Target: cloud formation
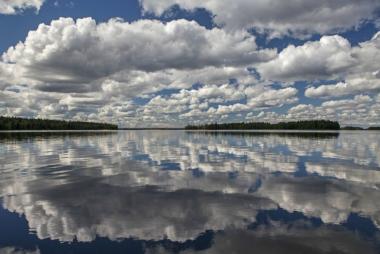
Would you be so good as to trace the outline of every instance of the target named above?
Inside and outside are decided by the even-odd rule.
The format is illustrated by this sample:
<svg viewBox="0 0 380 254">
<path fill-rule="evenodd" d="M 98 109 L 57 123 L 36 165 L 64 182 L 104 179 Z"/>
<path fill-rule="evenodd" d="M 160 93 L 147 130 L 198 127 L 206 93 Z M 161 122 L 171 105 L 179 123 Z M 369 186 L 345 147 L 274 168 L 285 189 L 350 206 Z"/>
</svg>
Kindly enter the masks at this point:
<svg viewBox="0 0 380 254">
<path fill-rule="evenodd" d="M 341 121 L 345 124 L 379 125 L 379 103 L 376 99 L 380 90 L 380 70 L 377 62 L 380 57 L 380 32 L 375 33 L 372 38 L 354 45 L 349 37 L 333 33 L 360 28 L 363 23 L 378 20 L 375 11 L 379 3 L 373 0 L 312 3 L 308 1 L 268 2 L 238 0 L 232 8 L 224 8 L 221 1 L 155 1 L 145 0 L 140 2 L 146 14 L 150 11 L 160 15 L 175 3 L 187 10 L 205 8 L 211 11 L 218 26 L 207 28 L 198 22 L 179 19 L 166 21 L 143 18 L 134 22 L 127 22 L 119 18 L 113 18 L 105 22 L 98 22 L 93 18 L 60 18 L 47 24 L 41 24 L 18 43 L 3 52 L 0 61 L 0 115 L 114 122 L 123 127 L 147 126 L 172 127 L 181 127 L 189 123 L 221 122 L 298 120 L 312 117 Z M 263 46 L 262 34 L 273 36 L 303 37 L 305 40 L 293 45 L 288 41 L 283 51 Z M 369 102 L 356 108 L 356 104 L 347 101 L 356 100 L 357 96 L 369 96 Z M 331 106 L 337 99 L 348 106 L 344 109 Z M 321 34 L 320 39 L 307 41 L 308 35 Z M 282 15 L 274 15 L 275 9 L 272 5 L 280 7 Z M 341 22 L 343 14 L 348 15 L 349 21 Z M 322 18 L 334 13 L 334 19 Z M 296 112 L 304 108 L 309 114 Z M 246 16 L 245 11 L 259 14 Z M 294 16 L 294 8 L 300 8 Z M 309 17 L 310 23 L 304 22 Z"/>
<path fill-rule="evenodd" d="M 308 42 L 298 47 L 291 45 L 286 48 L 273 60 L 260 66 L 259 71 L 265 78 L 277 80 L 287 80 L 291 81 L 300 80 L 308 80 L 328 78 L 332 79 L 355 64 L 355 60 L 350 53 L 351 47 L 350 42 L 340 36 L 324 36 L 318 41 Z"/>
<path fill-rule="evenodd" d="M 341 36 L 323 36 L 319 41 L 309 42 L 297 47 L 291 45 L 286 48 L 274 59 L 266 63 L 261 64 L 258 69 L 264 78 L 280 81 L 294 81 L 337 80 L 344 80 L 335 84 L 323 85 L 316 87 L 310 87 L 306 89 L 305 94 L 308 97 L 336 97 L 367 92 L 378 92 L 380 88 L 380 70 L 376 60 L 380 55 L 380 33 L 376 33 L 371 40 L 361 43 L 357 46 L 351 47 L 350 42 Z"/>
<path fill-rule="evenodd" d="M 45 0 L 0 0 L 0 14 L 8 14 L 8 15 L 12 14 L 16 14 L 23 11 L 27 9 L 33 8 L 34 9 L 38 12 Z"/>
<path fill-rule="evenodd" d="M 363 22 L 376 20 L 376 10 L 380 7 L 380 3 L 376 0 L 367 0 L 331 1 L 325 0 L 316 2 L 312 0 L 301 1 L 293 0 L 289 1 L 271 0 L 272 1 L 262 0 L 253 1 L 247 0 L 237 0 L 232 4 L 225 1 L 215 0 L 165 0 L 161 1 L 149 0 L 140 0 L 142 6 L 146 12 L 152 12 L 157 15 L 161 15 L 173 5 L 178 5 L 182 8 L 188 10 L 193 10 L 197 8 L 204 8 L 210 11 L 214 15 L 214 22 L 231 30 L 253 28 L 262 33 L 266 33 L 273 37 L 277 37 L 287 35 L 298 37 L 308 37 L 313 34 L 317 33 L 321 34 L 332 33 L 349 29 L 360 26 Z"/>
<path fill-rule="evenodd" d="M 165 24 L 159 21 L 149 20 L 142 20 L 132 23 L 128 23 L 118 19 L 112 19 L 105 23 L 98 24 L 91 18 L 79 19 L 75 21 L 71 18 L 62 18 L 52 21 L 50 25 L 41 24 L 35 31 L 31 31 L 24 41 L 9 49 L 2 57 L 3 62 L 11 65 L 25 76 L 41 82 L 52 83 L 70 82 L 78 84 L 90 82 L 97 79 L 107 77 L 118 72 L 128 70 L 136 70 L 150 72 L 169 69 L 199 69 L 209 66 L 242 66 L 268 60 L 274 55 L 274 51 L 266 50 L 258 51 L 254 37 L 245 32 L 228 33 L 223 30 L 216 28 L 209 30 L 192 21 L 180 20 L 171 21 Z"/>
</svg>

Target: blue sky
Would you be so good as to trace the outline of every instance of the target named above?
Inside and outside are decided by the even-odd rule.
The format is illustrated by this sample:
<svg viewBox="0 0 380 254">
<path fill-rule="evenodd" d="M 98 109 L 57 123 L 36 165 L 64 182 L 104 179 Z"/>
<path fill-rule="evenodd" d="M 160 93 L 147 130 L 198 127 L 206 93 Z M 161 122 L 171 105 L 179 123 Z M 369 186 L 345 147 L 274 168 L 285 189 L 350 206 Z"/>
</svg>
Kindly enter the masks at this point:
<svg viewBox="0 0 380 254">
<path fill-rule="evenodd" d="M 315 5 L 312 0 L 296 1 L 274 1 L 270 7 L 265 0 L 255 1 L 239 0 L 228 8 L 226 3 L 217 0 L 197 1 L 182 0 L 96 1 L 74 0 L 70 1 L 38 0 L 22 0 L 17 3 L 10 1 L 0 0 L 0 49 L 2 56 L 0 63 L 0 115 L 72 119 L 112 122 L 125 126 L 181 126 L 192 123 L 243 121 L 280 121 L 321 118 L 339 121 L 345 125 L 380 125 L 380 66 L 377 60 L 380 55 L 380 37 L 379 33 L 380 15 L 380 2 L 376 0 L 350 1 L 335 4 L 327 0 Z"/>
</svg>

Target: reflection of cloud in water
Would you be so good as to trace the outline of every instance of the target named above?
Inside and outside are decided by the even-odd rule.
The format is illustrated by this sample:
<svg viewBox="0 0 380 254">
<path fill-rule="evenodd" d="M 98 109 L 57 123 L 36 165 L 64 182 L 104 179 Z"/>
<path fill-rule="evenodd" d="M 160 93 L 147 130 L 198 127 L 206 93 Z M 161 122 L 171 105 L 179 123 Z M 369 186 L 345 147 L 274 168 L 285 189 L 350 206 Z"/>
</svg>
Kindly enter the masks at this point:
<svg viewBox="0 0 380 254">
<path fill-rule="evenodd" d="M 1 145 L 8 158 L 5 162 L 8 169 L 28 168 L 31 164 L 35 167 L 56 164 L 83 167 L 101 166 L 115 170 L 120 169 L 118 163 L 127 160 L 142 160 L 158 167 L 163 166 L 169 162 L 177 164 L 181 170 L 197 168 L 206 172 L 211 171 L 245 171 L 262 173 L 278 171 L 283 172 L 295 172 L 297 168 L 298 156 L 302 156 L 320 153 L 320 159 L 327 158 L 345 160 L 358 165 L 380 165 L 380 140 L 376 133 L 362 134 L 341 134 L 338 139 L 311 139 L 295 137 L 271 135 L 267 136 L 218 136 L 194 134 L 189 135 L 182 132 L 173 133 L 169 132 L 121 132 L 117 135 L 107 135 L 75 137 L 61 139 L 38 139 L 33 142 L 6 143 Z"/>
<path fill-rule="evenodd" d="M 12 196 L 4 198 L 4 205 L 7 209 L 25 215 L 31 229 L 36 231 L 39 238 L 45 238 L 58 239 L 62 241 L 70 241 L 77 237 L 79 241 L 93 241 L 96 235 L 108 237 L 113 240 L 120 238 L 135 237 L 141 239 L 150 239 L 159 240 L 167 237 L 172 240 L 181 241 L 194 238 L 207 229 L 219 230 L 230 227 L 242 227 L 255 220 L 256 214 L 259 209 L 273 209 L 277 207 L 269 200 L 246 194 L 224 194 L 217 192 L 204 192 L 193 190 L 184 190 L 173 192 L 160 191 L 155 188 L 134 188 L 115 186 L 94 180 L 77 184 L 70 184 L 26 195 Z"/>
<path fill-rule="evenodd" d="M 377 226 L 380 226 L 380 191 L 360 184 L 351 184 L 331 179 L 329 180 L 316 177 L 298 178 L 281 176 L 266 179 L 259 191 L 259 194 L 272 200 L 285 210 L 290 211 L 296 211 L 301 212 L 306 215 L 321 218 L 324 223 L 333 223 L 337 224 L 345 221 L 351 213 L 357 213 L 371 218 Z"/>
<path fill-rule="evenodd" d="M 38 249 L 33 251 L 34 250 L 27 250 L 21 249 L 14 247 L 6 247 L 4 248 L 0 248 L 0 254 L 40 254 L 40 251 Z"/>
<path fill-rule="evenodd" d="M 183 132 L 120 132 L 116 135 L 75 136 L 50 139 L 39 138 L 34 140 L 6 141 L 0 144 L 0 194 L 7 209 L 25 215 L 32 230 L 36 230 L 39 237 L 71 241 L 76 238 L 81 241 L 92 241 L 97 235 L 115 239 L 130 237 L 159 240 L 165 238 L 180 241 L 194 238 L 206 230 L 222 230 L 226 228 L 243 228 L 254 221 L 258 210 L 275 209 L 277 205 L 289 211 L 299 211 L 308 216 L 320 217 L 326 223 L 342 223 L 352 211 L 370 218 L 380 226 L 380 194 L 378 190 L 378 171 L 373 170 L 379 163 L 379 139 L 372 133 L 367 136 L 342 134 L 336 139 L 311 139 L 276 135 L 262 136 L 234 136 L 188 135 Z M 290 175 L 298 170 L 298 164 L 306 160 L 305 167 L 307 173 L 316 173 L 322 176 L 332 176 L 336 179 L 307 176 L 299 178 Z M 320 160 L 332 159 L 324 166 Z M 271 174 L 280 171 L 284 174 Z"/>
<path fill-rule="evenodd" d="M 119 135 L 85 137 L 60 140 L 56 139 L 37 140 L 32 143 L 24 142 L 3 144 L 4 152 L 8 155 L 5 163 L 9 170 L 28 168 L 32 165 L 36 168 L 48 165 L 60 164 L 81 167 L 89 167 L 100 165 L 117 170 L 119 162 L 126 160 L 137 160 L 150 161 L 152 165 L 160 166 L 168 162 L 178 163 L 182 170 L 199 168 L 204 171 L 238 171 L 269 172 L 275 171 L 292 172 L 296 171 L 297 156 L 271 153 L 263 143 L 255 143 L 253 138 L 249 140 L 238 140 L 238 145 L 231 145 L 231 140 L 223 141 L 212 137 L 204 140 L 194 140 L 192 136 L 182 134 L 177 136 L 165 132 L 152 134 L 135 132 L 126 132 Z"/>
<path fill-rule="evenodd" d="M 368 186 L 372 186 L 376 188 L 380 188 L 380 170 L 374 170 L 370 168 L 363 166 L 354 165 L 350 164 L 328 163 L 330 164 L 324 163 L 306 163 L 306 168 L 307 172 L 317 174 L 321 176 L 328 177 L 332 177 L 343 180 L 348 181 L 357 182 L 365 184 Z"/>
<path fill-rule="evenodd" d="M 220 173 L 215 173 L 199 179 L 194 177 L 189 173 L 177 172 L 173 175 L 165 171 L 163 176 L 156 172 L 146 173 L 143 181 L 135 174 L 126 174 L 103 178 L 84 178 L 81 182 L 40 188 L 33 187 L 33 191 L 26 194 L 11 193 L 15 195 L 4 197 L 4 206 L 9 210 L 25 215 L 30 227 L 35 230 L 40 238 L 49 238 L 70 241 L 76 237 L 81 241 L 89 241 L 94 239 L 96 235 L 103 236 L 113 239 L 131 237 L 160 240 L 166 237 L 172 240 L 181 241 L 194 238 L 207 229 L 220 230 L 230 227 L 242 228 L 254 221 L 258 210 L 276 209 L 277 205 L 290 212 L 297 211 L 309 216 L 321 218 L 323 222 L 338 224 L 344 222 L 352 212 L 371 218 L 378 226 L 380 221 L 380 193 L 372 188 L 357 184 L 351 184 L 314 177 L 297 178 L 289 176 L 281 176 L 269 175 L 259 179 L 261 183 L 256 192 L 248 194 L 255 178 L 246 176 L 231 179 Z M 225 191 L 220 192 L 218 188 Z"/>
<path fill-rule="evenodd" d="M 378 132 L 370 132 L 343 132 L 340 134 L 338 139 L 323 139 L 319 140 L 305 139 L 288 139 L 287 147 L 297 156 L 310 155 L 314 153 L 319 153 L 319 159 L 340 159 L 358 165 L 373 165 L 380 168 L 380 140 Z"/>
<path fill-rule="evenodd" d="M 206 254 L 229 254 L 233 253 L 246 254 L 256 253 L 274 254 L 280 253 L 287 254 L 319 254 L 334 253 L 351 254 L 364 253 L 369 254 L 376 253 L 375 248 L 372 244 L 362 240 L 352 232 L 346 231 L 339 227 L 323 226 L 315 228 L 309 225 L 298 222 L 290 227 L 286 224 L 282 225 L 278 224 L 260 227 L 254 231 L 240 230 L 234 230 L 218 233 L 215 236 L 213 245 L 209 249 L 201 251 L 195 251 L 187 250 L 180 253 L 183 254 L 189 254 L 193 253 Z M 163 248 L 158 247 L 147 252 L 150 254 L 158 254 L 170 252 Z"/>
</svg>

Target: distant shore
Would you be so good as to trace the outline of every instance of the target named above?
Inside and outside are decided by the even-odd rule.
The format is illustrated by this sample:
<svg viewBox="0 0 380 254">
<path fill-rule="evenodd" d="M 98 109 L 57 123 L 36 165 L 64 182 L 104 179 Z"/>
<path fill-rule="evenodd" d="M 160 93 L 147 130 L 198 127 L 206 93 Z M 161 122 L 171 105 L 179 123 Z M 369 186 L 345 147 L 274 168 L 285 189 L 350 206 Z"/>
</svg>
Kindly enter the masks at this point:
<svg viewBox="0 0 380 254">
<path fill-rule="evenodd" d="M 380 127 L 373 126 L 368 128 L 357 127 L 353 126 L 347 126 L 341 127 L 338 121 L 320 120 L 306 120 L 304 121 L 295 121 L 274 123 L 264 122 L 251 122 L 229 123 L 224 123 L 218 124 L 218 123 L 199 125 L 189 125 L 184 128 L 187 130 L 250 130 L 264 130 L 268 131 L 273 130 L 283 131 L 290 130 L 296 130 L 300 131 L 304 130 L 315 131 L 326 131 L 333 130 L 337 131 L 342 130 L 380 130 Z"/>
<path fill-rule="evenodd" d="M 199 130 L 220 131 L 304 131 L 318 131 L 361 130 L 380 130 L 380 126 L 372 126 L 367 128 L 352 126 L 347 126 L 341 127 L 338 121 L 320 120 L 311 120 L 304 121 L 282 122 L 277 123 L 259 122 L 219 123 L 196 125 L 189 125 L 183 128 L 179 127 L 131 127 L 119 128 L 116 124 L 93 122 L 56 120 L 42 119 L 30 119 L 14 117 L 4 117 L 0 116 L 0 131 L 73 131 L 124 130 L 180 130 L 195 131 Z"/>
<path fill-rule="evenodd" d="M 326 120 L 309 120 L 307 121 L 280 122 L 279 123 L 259 122 L 253 122 L 227 123 L 223 123 L 219 124 L 217 123 L 201 125 L 189 125 L 184 128 L 187 130 L 340 130 L 341 128 L 339 122 Z"/>
<path fill-rule="evenodd" d="M 22 131 L 23 130 L 39 130 L 37 131 L 56 130 L 58 131 L 63 130 L 117 130 L 118 126 L 113 124 L 105 123 L 92 122 L 74 121 L 52 120 L 44 119 L 29 119 L 14 117 L 0 117 L 0 130 L 5 131 L 18 130 Z"/>
<path fill-rule="evenodd" d="M 185 128 L 180 128 L 182 127 L 177 128 L 173 128 L 167 127 L 169 128 L 163 127 L 153 127 L 143 128 L 139 128 L 135 127 L 137 128 L 120 128 L 117 130 L 185 130 Z"/>
</svg>

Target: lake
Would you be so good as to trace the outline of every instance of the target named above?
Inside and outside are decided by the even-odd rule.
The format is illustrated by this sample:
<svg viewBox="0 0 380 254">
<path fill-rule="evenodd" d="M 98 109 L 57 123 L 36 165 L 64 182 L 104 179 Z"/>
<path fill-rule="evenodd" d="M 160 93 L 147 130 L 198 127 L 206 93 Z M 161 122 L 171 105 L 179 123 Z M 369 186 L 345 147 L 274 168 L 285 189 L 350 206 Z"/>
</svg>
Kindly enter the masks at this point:
<svg viewBox="0 0 380 254">
<path fill-rule="evenodd" d="M 184 253 L 340 253 L 380 253 L 380 131 L 308 132 L 239 132 L 127 131 L 111 132 L 28 132 L 0 133 L 0 253 Z"/>
</svg>

